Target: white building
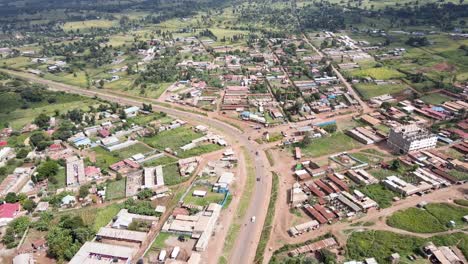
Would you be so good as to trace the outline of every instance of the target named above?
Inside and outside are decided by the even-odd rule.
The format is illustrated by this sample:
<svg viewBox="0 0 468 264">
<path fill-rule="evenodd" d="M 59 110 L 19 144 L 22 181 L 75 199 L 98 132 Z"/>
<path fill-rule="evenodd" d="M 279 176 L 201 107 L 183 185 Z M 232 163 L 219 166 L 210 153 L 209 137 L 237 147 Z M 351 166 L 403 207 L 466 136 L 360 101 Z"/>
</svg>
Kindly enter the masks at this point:
<svg viewBox="0 0 468 264">
<path fill-rule="evenodd" d="M 431 133 L 427 130 L 416 125 L 407 125 L 391 129 L 389 135 L 387 142 L 388 146 L 392 148 L 394 151 L 402 154 L 418 150 L 434 148 L 437 142 L 437 136 Z"/>
</svg>

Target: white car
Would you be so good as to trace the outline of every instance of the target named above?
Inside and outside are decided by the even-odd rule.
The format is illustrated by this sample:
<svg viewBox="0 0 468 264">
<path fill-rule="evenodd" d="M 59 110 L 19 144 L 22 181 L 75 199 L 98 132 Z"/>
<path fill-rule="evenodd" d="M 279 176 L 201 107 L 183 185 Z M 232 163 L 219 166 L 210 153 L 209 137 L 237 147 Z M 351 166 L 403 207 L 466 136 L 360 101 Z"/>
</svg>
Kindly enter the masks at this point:
<svg viewBox="0 0 468 264">
<path fill-rule="evenodd" d="M 254 216 L 251 217 L 251 222 L 254 223 L 255 223 L 256 217 Z"/>
</svg>

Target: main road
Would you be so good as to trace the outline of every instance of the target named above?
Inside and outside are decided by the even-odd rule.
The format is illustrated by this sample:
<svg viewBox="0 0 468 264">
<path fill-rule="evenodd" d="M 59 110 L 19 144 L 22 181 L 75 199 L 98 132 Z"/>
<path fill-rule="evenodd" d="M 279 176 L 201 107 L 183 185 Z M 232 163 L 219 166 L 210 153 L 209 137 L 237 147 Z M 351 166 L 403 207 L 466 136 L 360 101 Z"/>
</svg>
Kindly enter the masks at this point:
<svg viewBox="0 0 468 264">
<path fill-rule="evenodd" d="M 226 136 L 234 140 L 233 144 L 238 144 L 245 147 L 248 153 L 245 159 L 251 159 L 255 170 L 255 176 L 245 173 L 246 177 L 256 177 L 261 179 L 259 181 L 255 180 L 252 196 L 249 202 L 247 211 L 240 223 L 242 225 L 229 258 L 229 263 L 253 263 L 255 253 L 260 237 L 261 232 L 266 215 L 271 190 L 271 178 L 267 170 L 267 166 L 268 162 L 264 152 L 260 150 L 259 146 L 256 142 L 249 140 L 249 136 L 238 129 L 226 123 L 214 118 L 159 105 L 153 105 L 153 110 L 163 112 L 175 117 L 188 120 L 192 123 L 206 125 L 217 130 Z M 50 90 L 59 91 L 76 94 L 89 97 L 96 97 L 105 100 L 121 104 L 139 106 L 143 103 L 158 103 L 153 99 L 145 98 L 134 96 L 123 97 L 123 95 L 117 95 L 104 90 L 82 88 L 53 81 L 44 79 L 33 74 L 1 69 L 5 72 L 13 76 L 48 86 Z M 256 222 L 251 222 L 250 220 L 252 216 L 256 216 Z"/>
</svg>

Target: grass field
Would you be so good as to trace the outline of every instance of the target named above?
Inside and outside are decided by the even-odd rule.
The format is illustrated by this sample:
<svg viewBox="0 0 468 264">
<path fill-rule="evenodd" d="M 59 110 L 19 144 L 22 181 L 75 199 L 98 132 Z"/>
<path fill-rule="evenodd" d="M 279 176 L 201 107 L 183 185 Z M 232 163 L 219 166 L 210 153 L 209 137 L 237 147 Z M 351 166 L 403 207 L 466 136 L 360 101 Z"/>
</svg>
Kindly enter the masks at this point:
<svg viewBox="0 0 468 264">
<path fill-rule="evenodd" d="M 175 151 L 180 152 L 180 147 L 185 145 L 189 143 L 193 140 L 204 135 L 195 132 L 191 129 L 187 127 L 180 127 L 175 129 L 161 132 L 156 135 L 152 137 L 146 137 L 142 140 L 149 145 L 160 150 L 165 150 L 163 149 L 169 148 Z"/>
<path fill-rule="evenodd" d="M 368 100 L 373 97 L 379 96 L 385 94 L 397 94 L 401 92 L 407 88 L 407 86 L 403 84 L 387 84 L 383 85 L 369 84 L 364 84 L 358 83 L 360 84 L 355 84 L 354 86 L 364 100 Z"/>
<path fill-rule="evenodd" d="M 425 239 L 417 237 L 397 234 L 392 232 L 384 231 L 380 231 L 368 230 L 370 231 L 353 232 L 349 238 L 347 244 L 346 255 L 347 259 L 362 259 L 370 257 L 375 257 L 378 263 L 390 263 L 388 258 L 391 254 L 396 252 L 400 254 L 402 260 L 406 259 L 407 256 L 415 254 L 420 255 L 420 248 L 429 242 L 433 242 L 437 246 L 457 246 L 467 258 L 468 254 L 468 235 L 463 233 L 456 233 L 444 235 L 434 236 Z M 408 264 L 413 262 L 404 262 Z"/>
<path fill-rule="evenodd" d="M 210 189 L 204 186 L 199 186 L 195 185 L 190 191 L 184 199 L 184 203 L 196 205 L 201 206 L 206 206 L 210 204 L 211 203 L 218 203 L 222 202 L 224 198 L 224 194 L 211 192 Z M 195 196 L 192 194 L 194 190 L 206 191 L 207 195 L 204 197 L 199 197 Z"/>
<path fill-rule="evenodd" d="M 208 144 L 210 143 L 202 145 L 201 145 L 197 147 L 190 150 L 184 151 L 179 151 L 177 155 L 178 157 L 182 158 L 186 158 L 194 156 L 198 156 L 203 154 L 208 153 L 219 150 L 223 148 L 222 146 L 215 144 Z"/>
<path fill-rule="evenodd" d="M 428 94 L 423 96 L 420 98 L 418 98 L 426 103 L 435 105 L 444 103 L 445 102 L 451 100 L 451 98 L 445 95 L 438 93 L 431 93 L 433 94 Z"/>
<path fill-rule="evenodd" d="M 382 80 L 397 79 L 405 77 L 405 75 L 396 70 L 385 67 L 382 67 L 378 68 L 372 68 L 356 70 L 350 71 L 349 74 L 354 77 L 361 78 L 371 77 L 372 78 L 376 80 Z"/>
<path fill-rule="evenodd" d="M 163 174 L 165 185 L 169 186 L 174 185 L 181 183 L 190 179 L 190 177 L 182 177 L 179 173 L 179 169 L 177 164 L 170 164 L 163 167 Z"/>
<path fill-rule="evenodd" d="M 301 146 L 302 154 L 306 157 L 317 157 L 330 154 L 341 152 L 360 147 L 362 144 L 349 137 L 342 132 L 336 132 L 330 136 L 312 140 L 310 144 L 306 146 Z"/>
<path fill-rule="evenodd" d="M 108 183 L 107 182 L 106 188 L 107 186 L 106 193 L 106 199 L 109 200 L 125 198 L 126 182 L 126 178 L 124 178 L 118 181 L 112 181 Z"/>
<path fill-rule="evenodd" d="M 410 208 L 406 210 L 397 212 L 390 217 L 386 222 L 391 226 L 405 230 L 418 233 L 433 233 L 449 230 L 448 222 L 452 220 L 456 222 L 455 228 L 459 228 L 465 226 L 462 220 L 463 216 L 468 214 L 468 208 L 466 208 L 448 204 L 428 204 L 424 209 L 414 208 Z"/>
<path fill-rule="evenodd" d="M 98 102 L 95 100 L 86 98 L 82 98 L 78 96 L 68 95 L 59 95 L 61 94 L 55 96 L 57 103 L 50 104 L 46 102 L 37 104 L 32 104 L 29 108 L 25 109 L 17 108 L 10 111 L 6 111 L 0 110 L 0 114 L 1 126 L 7 121 L 13 129 L 18 130 L 30 123 L 41 113 L 46 114 L 50 116 L 54 115 L 56 110 L 59 110 L 59 112 L 64 113 L 64 109 L 70 110 L 75 109 L 79 109 L 88 110 L 90 105 L 94 105 Z M 4 105 L 2 99 L 0 99 L 0 104 Z M 21 103 L 20 100 L 16 102 Z"/>
<path fill-rule="evenodd" d="M 118 22 L 116 19 L 116 21 L 104 20 L 87 20 L 85 21 L 80 21 L 68 22 L 63 25 L 63 29 L 64 31 L 77 30 L 84 31 L 88 30 L 92 28 L 109 28 L 115 26 L 117 26 Z"/>
<path fill-rule="evenodd" d="M 359 189 L 361 192 L 378 203 L 381 209 L 382 208 L 387 208 L 391 206 L 393 197 L 398 196 L 398 193 L 396 193 L 384 187 L 383 185 L 379 184 L 372 184 Z"/>
<path fill-rule="evenodd" d="M 153 149 L 144 144 L 140 143 L 136 143 L 136 144 L 130 146 L 119 150 L 117 151 L 115 151 L 122 159 L 129 158 L 134 155 L 139 153 L 144 154 L 153 151 Z"/>
<path fill-rule="evenodd" d="M 49 192 L 55 192 L 57 189 L 66 187 L 66 171 L 64 167 L 60 167 L 58 173 L 54 176 L 57 180 L 57 182 L 56 184 L 52 184 L 49 180 L 48 185 L 48 187 L 47 188 Z"/>
<path fill-rule="evenodd" d="M 169 156 L 163 156 L 163 157 L 156 159 L 148 161 L 143 163 L 143 166 L 149 166 L 147 167 L 153 166 L 166 165 L 171 164 L 177 162 L 177 159 L 174 158 Z"/>
<path fill-rule="evenodd" d="M 101 208 L 93 207 L 87 207 L 74 210 L 61 212 L 56 215 L 58 216 L 66 214 L 69 214 L 73 216 L 78 216 L 82 218 L 84 223 L 85 224 L 93 228 L 93 230 L 97 232 L 100 228 L 108 224 L 113 218 L 119 212 L 122 207 L 118 204 L 112 204 L 105 207 L 99 207 Z"/>
<path fill-rule="evenodd" d="M 460 180 L 468 180 L 468 173 L 463 172 L 453 169 L 451 170 L 449 170 L 448 173 L 452 176 Z"/>
<path fill-rule="evenodd" d="M 110 152 L 99 146 L 92 149 L 95 153 L 96 159 L 96 165 L 99 167 L 104 168 L 108 168 L 109 166 L 110 165 L 115 163 L 121 160 L 117 152 L 113 153 Z"/>
</svg>

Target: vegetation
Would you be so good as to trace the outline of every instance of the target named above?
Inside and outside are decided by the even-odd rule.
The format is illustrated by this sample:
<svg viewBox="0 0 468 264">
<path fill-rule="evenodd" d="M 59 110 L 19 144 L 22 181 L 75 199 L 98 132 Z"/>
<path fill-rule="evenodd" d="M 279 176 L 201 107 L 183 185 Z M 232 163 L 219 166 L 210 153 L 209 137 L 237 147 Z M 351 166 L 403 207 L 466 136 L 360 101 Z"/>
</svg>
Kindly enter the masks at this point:
<svg viewBox="0 0 468 264">
<path fill-rule="evenodd" d="M 379 184 L 373 184 L 360 188 L 359 190 L 364 194 L 373 200 L 377 202 L 380 208 L 387 208 L 391 206 L 392 204 L 393 198 L 398 195 L 398 194 L 384 187 L 383 185 Z"/>
<path fill-rule="evenodd" d="M 297 144 L 302 150 L 302 154 L 306 157 L 317 157 L 345 151 L 359 147 L 362 144 L 349 137 L 342 132 L 337 132 L 329 136 L 311 140 L 310 144 Z"/>
<path fill-rule="evenodd" d="M 461 207 L 449 204 L 429 204 L 424 207 L 424 209 L 414 208 L 410 208 L 406 210 L 397 212 L 390 217 L 387 221 L 388 224 L 394 227 L 417 233 L 432 233 L 445 231 L 454 228 L 461 228 L 465 225 L 462 219 L 462 217 L 468 214 L 468 208 Z M 455 226 L 451 226 L 448 222 L 453 221 L 455 222 Z"/>
<path fill-rule="evenodd" d="M 271 233 L 275 212 L 275 208 L 276 202 L 278 195 L 279 181 L 279 177 L 276 173 L 272 173 L 272 182 L 271 195 L 268 207 L 267 215 L 264 223 L 259 243 L 257 247 L 256 254 L 254 259 L 254 263 L 263 263 L 264 253 Z"/>
</svg>

